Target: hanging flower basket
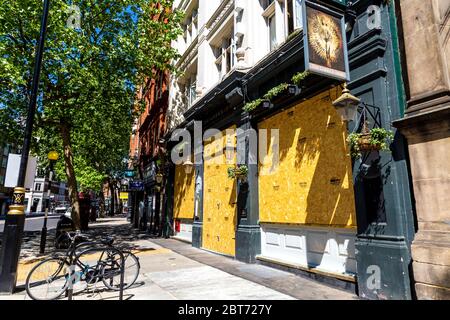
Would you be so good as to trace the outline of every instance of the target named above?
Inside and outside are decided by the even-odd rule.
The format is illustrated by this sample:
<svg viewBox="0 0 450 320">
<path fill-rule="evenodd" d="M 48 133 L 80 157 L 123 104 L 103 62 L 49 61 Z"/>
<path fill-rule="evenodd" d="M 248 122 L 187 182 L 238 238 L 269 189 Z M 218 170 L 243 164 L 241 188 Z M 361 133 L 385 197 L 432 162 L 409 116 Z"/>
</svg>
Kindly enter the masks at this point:
<svg viewBox="0 0 450 320">
<path fill-rule="evenodd" d="M 393 132 L 382 128 L 374 128 L 369 131 L 366 127 L 362 133 L 352 133 L 348 136 L 347 140 L 349 144 L 352 158 L 360 158 L 362 153 L 365 153 L 375 151 L 389 151 L 389 145 L 393 138 Z"/>
<path fill-rule="evenodd" d="M 245 165 L 239 165 L 235 167 L 229 167 L 227 171 L 228 175 L 229 178 L 232 179 L 243 180 L 244 182 L 247 178 L 248 174 L 248 167 Z"/>
<path fill-rule="evenodd" d="M 358 140 L 358 147 L 361 152 L 364 152 L 377 151 L 381 150 L 381 146 L 378 144 L 371 144 L 372 136 L 370 133 L 365 133 L 367 134 L 361 134 L 361 135 Z"/>
</svg>

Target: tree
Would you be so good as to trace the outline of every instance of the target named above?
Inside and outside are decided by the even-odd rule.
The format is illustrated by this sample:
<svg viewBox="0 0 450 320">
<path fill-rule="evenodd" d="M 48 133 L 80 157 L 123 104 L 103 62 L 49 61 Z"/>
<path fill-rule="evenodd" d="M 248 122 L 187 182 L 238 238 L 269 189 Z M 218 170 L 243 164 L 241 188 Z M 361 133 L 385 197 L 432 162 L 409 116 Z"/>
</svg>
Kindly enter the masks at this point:
<svg viewBox="0 0 450 320">
<path fill-rule="evenodd" d="M 177 57 L 177 51 L 171 47 L 171 42 L 181 33 L 179 24 L 182 16 L 180 12 L 170 10 L 173 0 L 124 0 L 111 2 L 107 0 L 76 0 L 72 1 L 52 0 L 44 56 L 34 135 L 36 140 L 32 147 L 34 153 L 43 156 L 51 149 L 57 148 L 61 153 L 72 206 L 72 217 L 77 227 L 80 227 L 79 217 L 78 186 L 91 186 L 122 165 L 122 159 L 126 156 L 132 120 L 140 103 L 136 98 L 135 91 L 148 75 L 152 75 L 155 69 L 172 70 L 171 60 Z M 41 2 L 33 0 L 0 0 L 0 118 L 6 125 L 0 127 L 0 135 L 6 137 L 16 137 L 21 128 L 30 94 L 35 49 L 38 37 L 42 11 Z M 79 11 L 81 15 L 79 28 L 73 28 L 72 20 Z"/>
</svg>

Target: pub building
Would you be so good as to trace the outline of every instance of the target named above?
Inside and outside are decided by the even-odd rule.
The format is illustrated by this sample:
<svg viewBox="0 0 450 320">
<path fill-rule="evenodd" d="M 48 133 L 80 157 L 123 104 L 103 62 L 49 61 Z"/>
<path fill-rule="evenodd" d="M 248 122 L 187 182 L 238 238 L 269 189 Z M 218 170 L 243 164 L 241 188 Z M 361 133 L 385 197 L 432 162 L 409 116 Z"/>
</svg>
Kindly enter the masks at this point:
<svg viewBox="0 0 450 320">
<path fill-rule="evenodd" d="M 175 237 L 190 242 L 193 246 L 224 255 L 249 263 L 259 263 L 292 271 L 357 293 L 360 297 L 370 299 L 412 299 L 409 265 L 411 261 L 410 246 L 415 232 L 405 139 L 392 126 L 392 122 L 403 117 L 404 95 L 400 69 L 395 6 L 379 1 L 357 1 L 348 6 L 342 0 L 326 1 L 286 1 L 287 5 L 294 6 L 291 32 L 265 55 L 257 59 L 255 51 L 247 50 L 260 41 L 256 22 L 248 17 L 257 13 L 258 1 L 222 1 L 208 18 L 201 17 L 208 11 L 201 6 L 193 9 L 195 1 L 177 1 L 181 9 L 193 11 L 189 23 L 198 19 L 198 30 L 208 29 L 209 33 L 198 41 L 208 41 L 211 46 L 221 42 L 214 39 L 231 22 L 236 63 L 223 78 L 210 88 L 199 82 L 208 83 L 202 69 L 207 60 L 202 58 L 202 44 L 188 46 L 177 65 L 187 70 L 183 84 L 184 92 L 194 89 L 195 97 L 189 106 L 181 109 L 169 102 L 169 130 L 165 137 L 168 142 L 175 129 L 188 129 L 194 137 L 195 124 L 201 122 L 204 134 L 211 127 L 223 131 L 223 138 L 207 140 L 200 146 L 191 145 L 193 152 L 172 171 L 169 202 L 173 204 L 169 213 L 174 222 Z M 364 133 L 383 128 L 394 133 L 387 150 L 364 150 L 356 157 L 352 152 L 346 138 L 352 133 Z M 252 128 L 258 132 L 265 128 L 269 136 L 264 144 L 259 141 L 259 148 L 266 147 L 267 153 L 254 164 L 248 134 Z M 281 1 L 270 1 L 261 10 L 264 18 L 270 18 L 272 7 L 277 17 Z M 174 100 L 181 87 L 173 78 L 169 96 Z M 230 170 L 245 168 L 244 178 L 230 176 Z M 243 140 L 244 154 L 229 154 Z M 177 139 L 168 143 L 168 151 L 181 147 Z M 171 112 L 183 114 L 180 121 L 171 121 Z M 247 31 L 240 31 L 239 24 L 248 21 Z M 245 159 L 245 166 L 236 166 L 238 159 Z M 270 135 L 277 129 L 278 139 Z"/>
</svg>

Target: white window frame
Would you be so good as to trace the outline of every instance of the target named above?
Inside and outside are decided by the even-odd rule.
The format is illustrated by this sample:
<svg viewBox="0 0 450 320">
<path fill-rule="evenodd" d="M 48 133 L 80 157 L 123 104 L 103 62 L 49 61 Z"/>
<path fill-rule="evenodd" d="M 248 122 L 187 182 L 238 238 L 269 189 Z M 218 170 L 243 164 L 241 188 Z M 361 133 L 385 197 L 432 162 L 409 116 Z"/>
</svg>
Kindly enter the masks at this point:
<svg viewBox="0 0 450 320">
<path fill-rule="evenodd" d="M 277 34 L 277 24 L 275 12 L 274 14 L 267 18 L 268 29 L 269 47 L 269 51 L 272 51 L 277 48 L 278 43 Z M 273 21 L 273 26 L 272 24 Z"/>
<path fill-rule="evenodd" d="M 292 33 L 299 29 L 303 28 L 302 4 L 303 0 L 292 0 L 291 6 L 289 6 L 288 0 L 274 0 L 264 11 L 262 15 L 266 20 L 268 31 L 268 38 L 269 43 L 268 47 L 269 51 L 276 49 L 278 45 L 282 42 Z M 288 15 L 291 9 L 292 10 L 293 30 L 289 33 L 289 20 Z M 275 43 L 272 42 L 272 36 L 271 31 L 275 32 L 274 33 L 275 39 Z M 282 14 L 278 13 L 277 5 L 281 9 L 281 13 Z M 271 21 L 273 21 L 273 26 L 274 30 L 271 30 Z M 281 20 L 280 17 L 284 17 Z"/>
<path fill-rule="evenodd" d="M 303 15 L 302 10 L 302 1 L 304 0 L 291 0 L 293 20 L 293 29 L 291 33 L 295 32 L 296 30 L 301 29 L 303 28 L 302 15 Z M 289 9 L 288 0 L 284 0 L 284 4 L 285 10 L 284 14 L 285 18 L 285 33 L 286 37 L 290 35 L 289 30 L 289 17 L 288 19 Z"/>
<path fill-rule="evenodd" d="M 185 91 L 184 96 L 185 94 L 186 102 L 189 109 L 192 105 L 193 105 L 197 98 L 196 95 L 197 78 L 196 80 L 197 75 L 193 75 L 186 84 L 185 87 Z"/>
<path fill-rule="evenodd" d="M 302 4 L 303 0 L 293 0 L 294 10 L 293 8 L 294 20 L 294 30 L 303 29 L 303 17 Z"/>
<path fill-rule="evenodd" d="M 231 30 L 229 36 L 222 38 L 221 45 L 220 47 L 213 47 L 214 55 L 216 58 L 215 63 L 217 70 L 219 74 L 219 79 L 222 80 L 232 71 L 236 64 L 236 54 L 235 56 L 236 48 L 236 43 L 234 37 L 234 30 Z"/>
<path fill-rule="evenodd" d="M 278 42 L 276 28 L 277 23 L 276 18 L 276 1 L 278 1 L 279 0 L 274 0 L 264 11 L 262 15 L 266 20 L 267 27 L 268 33 L 268 47 L 269 51 L 271 51 L 275 49 L 277 45 Z M 274 23 L 274 30 L 275 42 L 273 45 L 272 40 L 271 27 L 271 23 L 272 19 Z"/>
</svg>

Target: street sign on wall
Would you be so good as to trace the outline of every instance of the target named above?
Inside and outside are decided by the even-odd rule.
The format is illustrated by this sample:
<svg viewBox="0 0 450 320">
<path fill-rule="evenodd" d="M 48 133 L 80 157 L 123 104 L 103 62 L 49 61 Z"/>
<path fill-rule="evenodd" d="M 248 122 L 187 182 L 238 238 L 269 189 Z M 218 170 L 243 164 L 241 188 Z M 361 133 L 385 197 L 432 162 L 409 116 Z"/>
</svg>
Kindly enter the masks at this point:
<svg viewBox="0 0 450 320">
<path fill-rule="evenodd" d="M 131 178 L 135 176 L 135 171 L 133 170 L 126 170 L 125 173 L 125 177 Z"/>
<path fill-rule="evenodd" d="M 144 191 L 144 182 L 142 181 L 130 181 L 129 186 L 129 190 L 132 191 Z"/>
</svg>

